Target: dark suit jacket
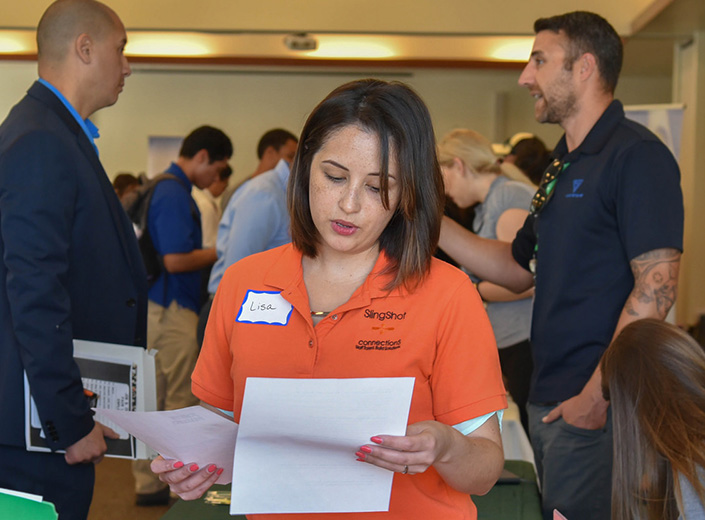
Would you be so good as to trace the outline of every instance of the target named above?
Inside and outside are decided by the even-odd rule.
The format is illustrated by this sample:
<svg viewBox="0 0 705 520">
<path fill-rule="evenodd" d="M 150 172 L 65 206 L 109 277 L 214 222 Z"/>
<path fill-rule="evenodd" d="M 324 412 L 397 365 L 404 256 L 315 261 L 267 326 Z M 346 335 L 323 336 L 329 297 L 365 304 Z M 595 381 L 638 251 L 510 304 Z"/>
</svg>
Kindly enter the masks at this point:
<svg viewBox="0 0 705 520">
<path fill-rule="evenodd" d="M 64 449 L 89 433 L 94 424 L 83 393 L 79 372 L 72 356 L 72 339 L 77 339 L 145 346 L 147 295 L 146 276 L 132 227 L 123 211 L 94 149 L 79 125 L 58 98 L 42 84 L 36 83 L 12 110 L 0 128 L 0 444 L 24 446 L 24 427 L 23 370 L 27 375 L 49 445 L 53 449 Z"/>
</svg>

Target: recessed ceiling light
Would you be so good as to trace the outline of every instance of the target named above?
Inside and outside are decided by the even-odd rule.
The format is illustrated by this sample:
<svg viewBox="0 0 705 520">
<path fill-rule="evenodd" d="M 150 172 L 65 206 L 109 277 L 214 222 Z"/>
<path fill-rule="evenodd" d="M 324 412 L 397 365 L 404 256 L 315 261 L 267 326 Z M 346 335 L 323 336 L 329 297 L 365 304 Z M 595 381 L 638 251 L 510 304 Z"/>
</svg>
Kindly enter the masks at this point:
<svg viewBox="0 0 705 520">
<path fill-rule="evenodd" d="M 8 35 L 4 35 L 0 34 L 0 53 L 20 53 L 30 51 L 21 38 Z"/>
<path fill-rule="evenodd" d="M 395 56 L 395 51 L 388 46 L 378 42 L 370 41 L 362 41 L 359 39 L 345 39 L 337 38 L 325 39 L 321 38 L 319 41 L 319 46 L 317 50 L 306 53 L 307 56 L 322 58 L 372 59 L 377 58 L 386 58 Z"/>
<path fill-rule="evenodd" d="M 507 38 L 509 41 L 496 46 L 489 54 L 494 59 L 506 61 L 528 61 L 531 51 L 533 43 L 533 38 L 527 38 L 517 39 Z"/>
<path fill-rule="evenodd" d="M 167 33 L 163 34 L 148 34 L 130 33 L 128 42 L 125 51 L 126 55 L 139 56 L 202 56 L 210 54 L 212 51 L 209 45 L 201 38 L 196 35 L 191 35 L 187 33 L 175 34 L 171 34 Z"/>
</svg>

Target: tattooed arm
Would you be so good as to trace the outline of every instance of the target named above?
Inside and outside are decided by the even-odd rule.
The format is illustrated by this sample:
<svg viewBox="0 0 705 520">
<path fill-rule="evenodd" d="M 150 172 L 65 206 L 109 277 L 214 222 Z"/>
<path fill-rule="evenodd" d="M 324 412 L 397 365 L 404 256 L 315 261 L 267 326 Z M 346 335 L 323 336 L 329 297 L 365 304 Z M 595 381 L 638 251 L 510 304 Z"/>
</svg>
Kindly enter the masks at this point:
<svg viewBox="0 0 705 520">
<path fill-rule="evenodd" d="M 634 287 L 627 300 L 621 313 L 612 340 L 616 337 L 626 325 L 639 319 L 648 318 L 664 319 L 675 301 L 676 296 L 681 252 L 667 248 L 649 251 L 633 259 L 630 264 L 635 280 Z M 604 426 L 609 403 L 603 399 L 601 389 L 601 373 L 598 366 L 581 393 L 574 397 L 565 401 L 551 411 L 542 421 L 551 422 L 562 416 L 568 424 L 587 429 L 597 429 Z"/>
<path fill-rule="evenodd" d="M 674 249 L 658 249 L 643 254 L 633 259 L 630 263 L 635 282 L 634 288 L 626 302 L 615 331 L 613 340 L 626 325 L 639 319 L 648 318 L 664 319 L 675 301 L 676 296 L 681 252 Z"/>
</svg>

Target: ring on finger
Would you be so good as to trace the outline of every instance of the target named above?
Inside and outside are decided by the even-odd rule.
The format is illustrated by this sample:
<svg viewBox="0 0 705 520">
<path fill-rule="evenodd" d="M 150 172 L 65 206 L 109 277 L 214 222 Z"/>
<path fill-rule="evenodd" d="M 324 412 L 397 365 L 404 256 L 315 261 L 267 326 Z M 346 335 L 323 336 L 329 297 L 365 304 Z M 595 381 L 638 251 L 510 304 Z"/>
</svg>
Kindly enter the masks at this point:
<svg viewBox="0 0 705 520">
<path fill-rule="evenodd" d="M 404 465 L 403 469 L 401 473 L 403 474 L 407 474 L 408 473 L 408 469 L 409 469 L 408 465 Z"/>
</svg>

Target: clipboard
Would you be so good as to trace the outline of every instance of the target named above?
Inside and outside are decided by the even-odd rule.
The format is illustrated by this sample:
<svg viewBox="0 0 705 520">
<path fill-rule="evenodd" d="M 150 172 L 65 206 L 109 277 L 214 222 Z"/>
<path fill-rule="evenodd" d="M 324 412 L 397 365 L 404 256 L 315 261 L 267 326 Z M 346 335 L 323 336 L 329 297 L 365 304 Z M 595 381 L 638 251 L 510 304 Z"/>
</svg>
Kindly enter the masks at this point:
<svg viewBox="0 0 705 520">
<path fill-rule="evenodd" d="M 97 407 L 111 409 L 131 411 L 156 411 L 156 383 L 154 354 L 141 347 L 79 340 L 74 340 L 74 358 L 79 368 L 87 399 L 92 399 Z M 105 422 L 104 424 L 114 430 L 120 435 L 119 439 L 105 439 L 108 449 L 106 456 L 129 459 L 151 459 L 157 454 L 144 444 L 116 425 Z M 51 452 L 46 443 L 41 421 L 25 373 L 25 440 L 28 451 Z"/>
</svg>

